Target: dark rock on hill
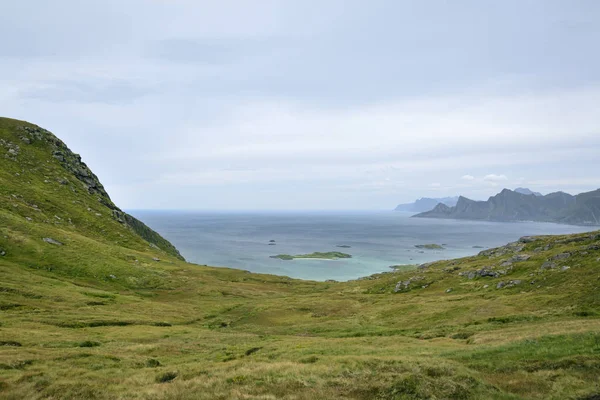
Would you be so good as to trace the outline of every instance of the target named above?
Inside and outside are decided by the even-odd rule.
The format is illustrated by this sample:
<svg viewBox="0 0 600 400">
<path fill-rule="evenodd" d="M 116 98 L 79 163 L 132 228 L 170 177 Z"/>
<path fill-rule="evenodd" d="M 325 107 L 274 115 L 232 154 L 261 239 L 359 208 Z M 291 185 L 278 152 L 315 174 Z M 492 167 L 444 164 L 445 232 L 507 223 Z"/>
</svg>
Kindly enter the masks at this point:
<svg viewBox="0 0 600 400">
<path fill-rule="evenodd" d="M 476 201 L 460 196 L 455 207 L 451 207 L 440 203 L 433 210 L 415 215 L 415 217 L 426 218 L 441 218 L 498 221 L 502 222 L 519 221 L 532 221 L 551 222 L 580 225 L 600 225 L 600 189 L 574 196 L 563 192 L 557 192 L 542 196 L 520 193 L 506 189 L 491 197 L 486 201 Z"/>
</svg>

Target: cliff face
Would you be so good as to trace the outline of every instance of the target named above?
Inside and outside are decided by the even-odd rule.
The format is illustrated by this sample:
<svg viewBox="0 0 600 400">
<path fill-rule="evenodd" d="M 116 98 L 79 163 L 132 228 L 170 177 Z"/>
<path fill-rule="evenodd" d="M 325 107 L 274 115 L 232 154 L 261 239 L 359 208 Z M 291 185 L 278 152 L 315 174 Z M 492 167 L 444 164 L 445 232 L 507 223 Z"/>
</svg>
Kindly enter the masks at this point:
<svg viewBox="0 0 600 400">
<path fill-rule="evenodd" d="M 168 241 L 140 221 L 118 208 L 113 202 L 98 178 L 81 159 L 80 155 L 76 154 L 69 149 L 66 144 L 50 132 L 37 126 L 21 121 L 4 118 L 0 118 L 0 151 L 5 150 L 4 157 L 0 158 L 0 164 L 5 171 L 14 170 L 22 170 L 17 172 L 10 178 L 17 188 L 18 180 L 41 178 L 43 183 L 56 184 L 70 188 L 72 193 L 80 193 L 85 192 L 87 196 L 81 196 L 68 207 L 76 208 L 78 202 L 82 202 L 91 198 L 96 200 L 98 205 L 109 210 L 111 218 L 128 228 L 151 245 L 160 249 L 171 255 L 183 260 L 177 249 Z M 6 190 L 11 189 L 11 181 L 4 185 Z M 29 189 L 35 190 L 37 186 L 29 184 Z M 10 193 L 15 196 L 20 196 L 20 193 Z M 56 167 L 57 162 L 61 167 Z"/>
<path fill-rule="evenodd" d="M 485 201 L 476 201 L 460 196 L 455 207 L 449 207 L 439 203 L 433 210 L 415 215 L 415 217 L 426 218 L 441 218 L 498 221 L 504 222 L 515 221 L 530 221 L 553 222 L 581 225 L 600 225 L 600 189 L 592 192 L 583 193 L 575 196 L 562 192 L 553 193 L 543 196 L 519 193 L 505 188 L 499 193 Z"/>
</svg>

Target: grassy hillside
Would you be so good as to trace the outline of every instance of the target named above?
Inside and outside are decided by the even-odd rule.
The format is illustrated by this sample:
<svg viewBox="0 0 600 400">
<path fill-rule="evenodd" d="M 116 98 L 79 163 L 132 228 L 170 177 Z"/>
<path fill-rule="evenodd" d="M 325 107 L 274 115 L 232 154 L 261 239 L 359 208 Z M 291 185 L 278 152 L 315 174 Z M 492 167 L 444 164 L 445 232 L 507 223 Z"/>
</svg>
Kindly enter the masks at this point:
<svg viewBox="0 0 600 400">
<path fill-rule="evenodd" d="M 122 211 L 114 204 L 98 179 L 77 154 L 72 153 L 63 142 L 47 130 L 21 121 L 0 118 L 0 155 L 2 159 L 0 174 L 0 199 L 13 215 L 42 226 L 53 226 L 70 232 L 77 231 L 93 238 L 103 237 L 113 243 L 123 240 L 142 238 L 156 249 L 182 259 L 175 247 L 140 221 Z M 125 246 L 134 245 L 126 241 Z"/>
<path fill-rule="evenodd" d="M 596 399 L 600 394 L 600 233 L 529 238 L 475 256 L 399 270 L 345 283 L 306 281 L 184 263 L 173 250 L 147 240 L 115 211 L 99 190 L 82 181 L 42 142 L 25 143 L 20 137 L 28 123 L 0 119 L 0 379 L 0 399 L 524 399 Z"/>
</svg>

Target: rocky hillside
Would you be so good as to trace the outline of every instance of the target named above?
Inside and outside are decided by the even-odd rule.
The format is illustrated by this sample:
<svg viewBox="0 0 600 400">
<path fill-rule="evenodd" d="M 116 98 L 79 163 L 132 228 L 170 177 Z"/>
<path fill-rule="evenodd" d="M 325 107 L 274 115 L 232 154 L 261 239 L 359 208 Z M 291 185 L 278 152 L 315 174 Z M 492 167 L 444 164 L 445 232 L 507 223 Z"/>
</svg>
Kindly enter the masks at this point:
<svg viewBox="0 0 600 400">
<path fill-rule="evenodd" d="M 433 210 L 414 215 L 420 218 L 437 218 L 483 220 L 506 222 L 515 221 L 532 221 L 551 222 L 580 225 L 600 225 L 600 189 L 590 192 L 582 193 L 575 196 L 562 192 L 551 193 L 544 196 L 533 194 L 525 194 L 505 189 L 496 195 L 491 197 L 486 201 L 475 201 L 461 196 L 454 208 L 440 203 Z"/>
<path fill-rule="evenodd" d="M 28 221 L 56 225 L 69 229 L 92 229 L 103 230 L 99 226 L 109 218 L 144 240 L 151 246 L 177 258 L 183 259 L 176 248 L 157 233 L 135 218 L 119 209 L 113 202 L 95 174 L 88 168 L 79 155 L 72 152 L 63 142 L 50 132 L 35 125 L 12 119 L 0 118 L 0 198 L 13 206 L 12 210 Z M 79 223 L 85 220 L 85 227 Z"/>
</svg>

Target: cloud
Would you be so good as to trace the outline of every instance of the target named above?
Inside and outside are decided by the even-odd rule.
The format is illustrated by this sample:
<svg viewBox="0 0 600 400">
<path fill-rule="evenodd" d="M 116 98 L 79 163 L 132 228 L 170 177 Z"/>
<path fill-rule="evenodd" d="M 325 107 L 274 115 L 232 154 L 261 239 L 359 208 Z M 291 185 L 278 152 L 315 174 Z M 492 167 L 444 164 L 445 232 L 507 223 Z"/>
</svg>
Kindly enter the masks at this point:
<svg viewBox="0 0 600 400">
<path fill-rule="evenodd" d="M 487 174 L 483 179 L 484 181 L 496 183 L 501 182 L 507 181 L 508 179 L 509 178 L 505 175 Z"/>
<path fill-rule="evenodd" d="M 426 4 L 403 1 L 275 1 L 226 0 L 222 2 L 107 0 L 101 5 L 72 0 L 45 2 L 25 0 L 0 3 L 0 35 L 11 38 L 0 57 L 0 108 L 5 116 L 28 120 L 52 130 L 80 154 L 101 179 L 117 203 L 125 207 L 220 208 L 224 199 L 243 208 L 263 208 L 279 202 L 282 208 L 392 207 L 396 202 L 422 197 L 424 190 L 487 196 L 501 184 L 515 186 L 513 177 L 527 174 L 527 182 L 538 182 L 536 189 L 550 193 L 577 176 L 578 188 L 593 188 L 600 150 L 600 55 L 585 50 L 600 42 L 600 28 L 594 19 L 600 7 L 592 2 L 580 7 L 534 1 L 523 6 L 517 14 L 503 2 L 484 7 L 467 7 L 444 3 L 434 16 Z M 428 187 L 427 182 L 444 183 Z"/>
</svg>

